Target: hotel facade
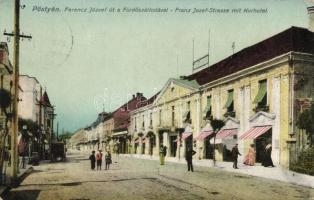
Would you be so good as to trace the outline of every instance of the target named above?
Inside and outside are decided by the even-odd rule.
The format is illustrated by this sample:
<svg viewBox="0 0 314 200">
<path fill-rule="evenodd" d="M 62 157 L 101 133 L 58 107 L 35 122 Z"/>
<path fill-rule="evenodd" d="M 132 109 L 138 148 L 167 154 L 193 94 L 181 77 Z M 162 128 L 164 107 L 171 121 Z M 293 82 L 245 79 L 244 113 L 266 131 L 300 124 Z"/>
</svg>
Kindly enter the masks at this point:
<svg viewBox="0 0 314 200">
<path fill-rule="evenodd" d="M 242 156 L 246 154 L 250 145 L 253 144 L 256 150 L 257 163 L 261 161 L 262 152 L 267 144 L 272 144 L 272 158 L 275 165 L 288 168 L 289 164 L 306 145 L 304 141 L 305 135 L 296 126 L 297 117 L 307 103 L 313 101 L 314 89 L 314 33 L 308 29 L 292 27 L 258 43 L 244 49 L 224 59 L 193 74 L 176 79 L 170 78 L 160 92 L 154 96 L 150 102 L 131 112 L 131 121 L 129 129 L 134 147 L 133 153 L 147 155 L 158 156 L 160 144 L 167 147 L 167 157 L 173 157 L 177 159 L 184 159 L 186 147 L 191 146 L 197 153 L 193 159 L 212 159 L 214 153 L 218 161 L 229 161 L 232 147 L 237 143 Z M 225 121 L 225 125 L 216 135 L 216 146 L 213 145 L 213 130 L 210 124 L 212 118 L 220 119 Z"/>
</svg>

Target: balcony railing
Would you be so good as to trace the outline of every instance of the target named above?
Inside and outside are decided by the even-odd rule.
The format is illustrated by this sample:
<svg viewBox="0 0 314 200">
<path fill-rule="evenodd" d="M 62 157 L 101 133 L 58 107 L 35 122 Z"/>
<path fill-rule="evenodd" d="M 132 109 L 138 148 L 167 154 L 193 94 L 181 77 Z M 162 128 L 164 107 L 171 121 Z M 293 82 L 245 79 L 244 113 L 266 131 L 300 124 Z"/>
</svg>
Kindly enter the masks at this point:
<svg viewBox="0 0 314 200">
<path fill-rule="evenodd" d="M 269 110 L 269 105 L 264 105 L 266 106 L 256 106 L 253 110 L 254 112 L 265 111 L 263 112 L 268 112 Z"/>
<path fill-rule="evenodd" d="M 225 118 L 229 117 L 233 117 L 233 119 L 236 115 L 236 112 L 234 111 L 228 111 L 230 112 L 226 112 L 224 115 Z"/>
</svg>

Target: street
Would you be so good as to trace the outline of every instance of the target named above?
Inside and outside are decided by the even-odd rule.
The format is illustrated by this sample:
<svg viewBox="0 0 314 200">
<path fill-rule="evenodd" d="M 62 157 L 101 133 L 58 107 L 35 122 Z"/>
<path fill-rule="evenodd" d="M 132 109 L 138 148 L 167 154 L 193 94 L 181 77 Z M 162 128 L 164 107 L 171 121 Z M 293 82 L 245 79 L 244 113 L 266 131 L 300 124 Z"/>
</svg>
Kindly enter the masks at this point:
<svg viewBox="0 0 314 200">
<path fill-rule="evenodd" d="M 314 189 L 307 188 L 276 181 L 239 174 L 226 172 L 218 169 L 199 167 L 195 167 L 195 173 L 187 172 L 185 165 L 172 163 L 168 163 L 164 166 L 160 166 L 157 161 L 128 158 L 121 156 L 114 156 L 112 165 L 110 170 L 91 171 L 87 154 L 79 153 L 69 153 L 67 162 L 63 163 L 42 163 L 38 166 L 34 166 L 33 172 L 26 177 L 19 187 L 13 189 L 2 198 L 7 199 L 21 199 L 25 200 L 38 199 L 42 200 L 57 199 L 77 200 L 98 199 L 313 199 L 314 195 Z"/>
</svg>

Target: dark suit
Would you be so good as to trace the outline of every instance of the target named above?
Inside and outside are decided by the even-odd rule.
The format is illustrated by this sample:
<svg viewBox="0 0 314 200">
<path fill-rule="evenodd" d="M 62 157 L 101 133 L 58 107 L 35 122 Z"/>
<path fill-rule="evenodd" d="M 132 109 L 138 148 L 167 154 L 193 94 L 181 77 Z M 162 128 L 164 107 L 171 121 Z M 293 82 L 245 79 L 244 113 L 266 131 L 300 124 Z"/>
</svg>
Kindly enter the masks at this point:
<svg viewBox="0 0 314 200">
<path fill-rule="evenodd" d="M 241 155 L 238 150 L 238 148 L 239 147 L 235 146 L 232 148 L 232 152 L 230 153 L 232 153 L 232 157 L 234 162 L 233 163 L 233 168 L 238 169 L 237 164 L 238 160 L 236 159 L 238 159 L 238 155 Z"/>
<path fill-rule="evenodd" d="M 185 155 L 188 167 L 188 171 L 190 171 L 190 169 L 193 173 L 193 169 L 192 158 L 193 156 L 196 152 L 194 150 L 190 149 L 186 151 L 186 157 Z"/>
</svg>

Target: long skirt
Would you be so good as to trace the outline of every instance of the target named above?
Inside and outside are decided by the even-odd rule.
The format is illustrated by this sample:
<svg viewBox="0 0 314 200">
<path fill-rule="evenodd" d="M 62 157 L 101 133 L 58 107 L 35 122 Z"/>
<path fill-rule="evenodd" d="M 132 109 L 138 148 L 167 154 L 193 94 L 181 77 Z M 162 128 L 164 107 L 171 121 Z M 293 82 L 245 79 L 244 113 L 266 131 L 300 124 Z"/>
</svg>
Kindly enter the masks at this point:
<svg viewBox="0 0 314 200">
<path fill-rule="evenodd" d="M 164 165 L 165 156 L 162 154 L 160 154 L 160 165 Z"/>
</svg>

